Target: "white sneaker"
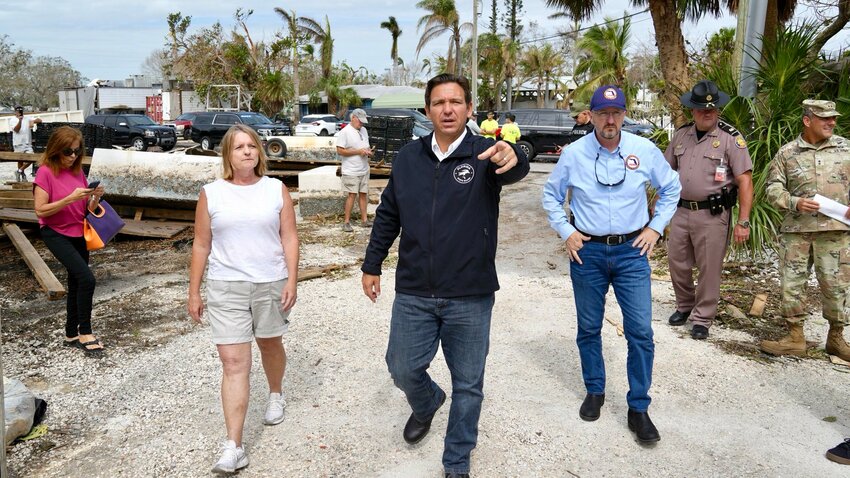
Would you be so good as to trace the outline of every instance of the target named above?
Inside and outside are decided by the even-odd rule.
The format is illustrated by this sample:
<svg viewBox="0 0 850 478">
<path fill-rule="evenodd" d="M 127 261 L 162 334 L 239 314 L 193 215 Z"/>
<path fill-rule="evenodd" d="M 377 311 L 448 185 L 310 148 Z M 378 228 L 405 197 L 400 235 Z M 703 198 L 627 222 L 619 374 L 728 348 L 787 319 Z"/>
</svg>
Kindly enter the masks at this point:
<svg viewBox="0 0 850 478">
<path fill-rule="evenodd" d="M 266 410 L 264 420 L 264 425 L 275 425 L 281 423 L 284 419 L 286 403 L 285 398 L 283 394 L 271 393 L 269 396 L 269 401 Z"/>
<path fill-rule="evenodd" d="M 234 440 L 225 440 L 221 447 L 221 455 L 218 461 L 213 468 L 211 472 L 222 474 L 232 473 L 249 465 L 249 461 L 247 455 L 242 447 L 236 447 Z"/>
</svg>

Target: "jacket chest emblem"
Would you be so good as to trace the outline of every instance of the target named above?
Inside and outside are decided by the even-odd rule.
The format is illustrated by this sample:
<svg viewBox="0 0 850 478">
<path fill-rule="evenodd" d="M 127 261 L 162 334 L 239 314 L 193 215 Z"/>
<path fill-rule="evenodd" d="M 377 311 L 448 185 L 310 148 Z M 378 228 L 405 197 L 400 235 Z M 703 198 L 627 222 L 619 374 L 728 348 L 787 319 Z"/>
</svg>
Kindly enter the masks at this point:
<svg viewBox="0 0 850 478">
<path fill-rule="evenodd" d="M 466 184 L 471 182 L 474 177 L 474 170 L 472 166 L 468 164 L 464 163 L 459 165 L 454 169 L 453 174 L 455 180 L 460 184 Z"/>
</svg>

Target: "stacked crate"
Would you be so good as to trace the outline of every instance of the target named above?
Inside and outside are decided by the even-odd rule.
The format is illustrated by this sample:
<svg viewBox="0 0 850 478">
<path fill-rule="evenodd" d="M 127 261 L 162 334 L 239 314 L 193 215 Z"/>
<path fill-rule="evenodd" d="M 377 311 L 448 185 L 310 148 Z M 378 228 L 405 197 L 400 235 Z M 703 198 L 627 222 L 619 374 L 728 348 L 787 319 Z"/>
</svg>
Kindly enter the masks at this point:
<svg viewBox="0 0 850 478">
<path fill-rule="evenodd" d="M 374 150 L 374 155 L 372 160 L 385 164 L 391 165 L 397 156 L 400 149 L 406 144 L 412 140 L 413 134 L 414 118 L 405 116 L 370 116 L 367 126 L 367 130 L 369 135 L 370 145 Z"/>
<path fill-rule="evenodd" d="M 112 148 L 114 129 L 99 125 L 80 123 L 52 122 L 45 122 L 38 125 L 37 129 L 33 136 L 33 150 L 38 153 L 43 152 L 52 133 L 57 129 L 63 126 L 69 126 L 79 130 L 82 134 L 86 150 L 86 155 L 91 156 L 95 148 Z"/>
</svg>

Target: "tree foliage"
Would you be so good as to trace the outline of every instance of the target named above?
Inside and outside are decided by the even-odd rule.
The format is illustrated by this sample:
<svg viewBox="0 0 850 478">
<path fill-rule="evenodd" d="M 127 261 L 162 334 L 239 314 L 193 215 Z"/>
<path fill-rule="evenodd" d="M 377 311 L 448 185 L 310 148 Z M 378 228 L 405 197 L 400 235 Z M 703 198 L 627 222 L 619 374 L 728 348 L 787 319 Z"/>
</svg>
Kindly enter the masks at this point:
<svg viewBox="0 0 850 478">
<path fill-rule="evenodd" d="M 0 37 L 0 105 L 10 107 L 17 105 L 29 106 L 36 110 L 46 110 L 52 107 L 57 107 L 59 103 L 57 91 L 64 88 L 74 88 L 82 85 L 83 79 L 78 71 L 74 69 L 70 63 L 60 57 L 42 56 L 34 56 L 31 51 L 17 47 L 9 40 L 8 36 L 4 35 Z"/>
</svg>

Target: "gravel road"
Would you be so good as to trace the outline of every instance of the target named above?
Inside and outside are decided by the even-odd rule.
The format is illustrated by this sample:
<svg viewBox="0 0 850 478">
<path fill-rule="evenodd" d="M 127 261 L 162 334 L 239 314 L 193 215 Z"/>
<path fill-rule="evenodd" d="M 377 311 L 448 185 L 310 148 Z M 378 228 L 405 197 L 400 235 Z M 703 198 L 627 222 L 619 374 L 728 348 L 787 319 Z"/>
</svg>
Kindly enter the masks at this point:
<svg viewBox="0 0 850 478">
<path fill-rule="evenodd" d="M 847 476 L 850 468 L 827 461 L 823 453 L 850 432 L 850 375 L 823 360 L 752 360 L 722 351 L 719 342 L 750 339 L 740 332 L 714 327 L 709 341 L 692 341 L 685 330 L 665 325 L 674 305 L 670 282 L 653 282 L 656 353 L 651 414 L 663 438 L 653 449 L 640 447 L 626 427 L 626 342 L 610 324 L 602 330 L 608 369 L 607 401 L 597 422 L 583 422 L 577 414 L 584 392 L 575 340 L 575 313 L 566 257 L 540 206 L 541 190 L 552 164 L 535 164 L 529 178 L 503 192 L 498 264 L 501 286 L 496 298 L 478 446 L 472 457 L 472 475 L 479 477 L 528 477 Z M 174 319 L 150 328 L 139 322 L 139 338 L 167 337 L 146 349 L 112 346 L 103 360 L 85 358 L 77 351 L 60 347 L 61 307 L 54 307 L 44 339 L 17 340 L 4 335 L 3 365 L 7 376 L 19 378 L 49 403 L 49 435 L 10 448 L 9 464 L 19 477 L 208 477 L 224 432 L 219 396 L 220 366 L 206 327 L 192 327 L 185 312 L 186 273 L 151 271 L 117 274 L 99 280 L 94 318 L 132 297 L 132 306 L 120 308 L 128 322 L 153 309 Z M 437 413 L 430 435 L 416 447 L 406 446 L 400 434 L 410 410 L 388 376 L 384 359 L 395 276 L 391 266 L 383 276 L 384 294 L 374 306 L 362 294 L 357 265 L 368 238 L 366 229 L 355 228 L 355 239 L 341 242 L 338 223 L 318 228 L 328 244 L 310 243 L 302 248 L 302 265 L 352 264 L 347 271 L 300 284 L 298 302 L 285 340 L 289 359 L 285 382 L 288 404 L 286 421 L 271 428 L 261 425 L 266 390 L 256 348 L 245 440 L 251 463 L 239 476 L 408 477 L 441 477 L 441 456 L 448 406 Z M 448 391 L 450 378 L 440 353 L 430 371 Z M 810 338 L 823 340 L 826 324 L 818 318 L 808 323 Z M 611 292 L 607 316 L 620 323 L 619 309 Z M 188 262 L 188 251 L 174 252 L 173 260 Z M 109 329 L 99 331 L 109 345 Z"/>
</svg>

